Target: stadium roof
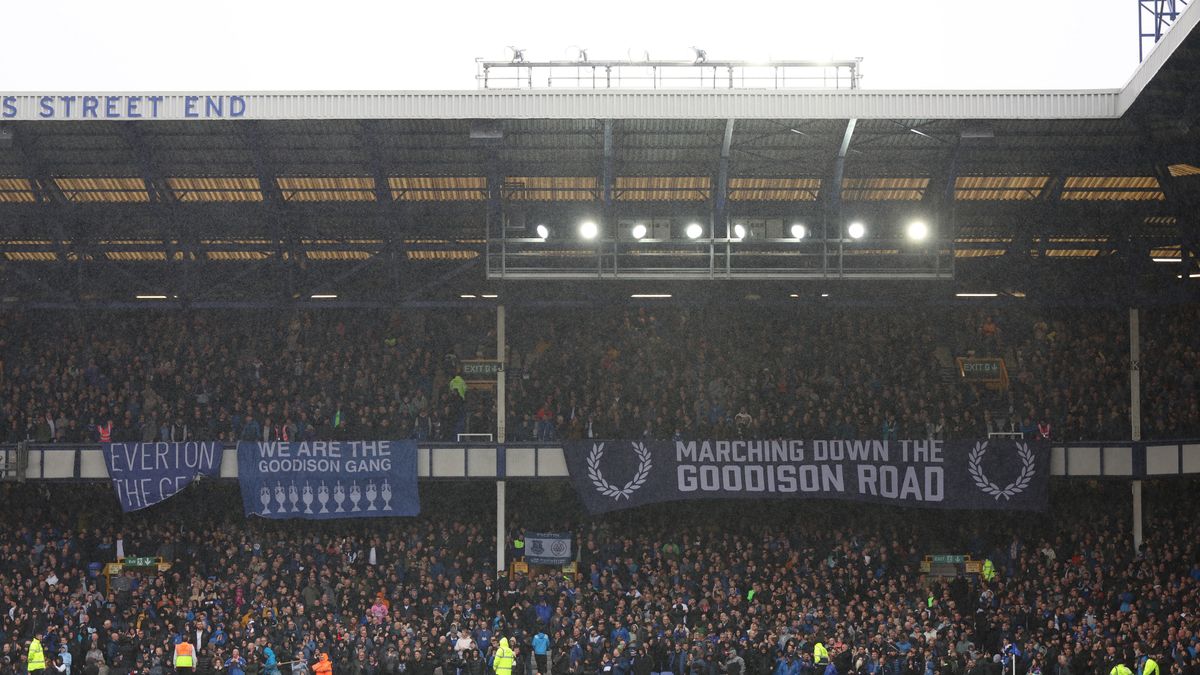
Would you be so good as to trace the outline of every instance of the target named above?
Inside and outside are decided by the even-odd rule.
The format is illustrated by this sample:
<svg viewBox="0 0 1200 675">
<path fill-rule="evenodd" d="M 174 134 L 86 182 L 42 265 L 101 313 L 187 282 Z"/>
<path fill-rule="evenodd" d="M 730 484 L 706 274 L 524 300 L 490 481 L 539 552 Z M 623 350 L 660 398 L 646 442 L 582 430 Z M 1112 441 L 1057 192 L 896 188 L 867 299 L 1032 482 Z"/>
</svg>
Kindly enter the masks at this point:
<svg viewBox="0 0 1200 675">
<path fill-rule="evenodd" d="M 1196 207 L 1200 192 L 1200 99 L 1196 92 L 1200 10 L 1190 6 L 1123 90 L 1038 92 L 734 91 L 547 91 L 114 94 L 0 94 L 0 121 L 12 138 L 0 135 L 0 276 L 9 302 L 118 302 L 143 292 L 217 303 L 246 300 L 251 287 L 273 302 L 336 292 L 341 300 L 447 300 L 488 287 L 483 271 L 491 209 L 570 218 L 601 204 L 610 217 L 704 216 L 724 204 L 724 216 L 766 222 L 827 218 L 830 208 L 883 222 L 919 215 L 942 224 L 955 262 L 955 288 L 985 287 L 1046 296 L 1095 291 L 1097 278 L 1120 301 L 1194 294 L 1197 246 Z M 565 286 L 522 294 L 563 297 Z M 1181 264 L 1154 264 L 1153 259 L 1182 259 Z"/>
</svg>

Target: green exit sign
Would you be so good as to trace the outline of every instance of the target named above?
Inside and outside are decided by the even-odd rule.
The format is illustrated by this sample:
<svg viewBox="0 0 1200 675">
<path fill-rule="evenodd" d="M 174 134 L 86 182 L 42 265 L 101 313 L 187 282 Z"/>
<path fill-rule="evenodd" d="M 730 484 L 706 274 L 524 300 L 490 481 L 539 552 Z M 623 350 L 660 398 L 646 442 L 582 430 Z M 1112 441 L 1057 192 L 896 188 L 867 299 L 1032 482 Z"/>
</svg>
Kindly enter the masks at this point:
<svg viewBox="0 0 1200 675">
<path fill-rule="evenodd" d="M 462 372 L 464 380 L 471 381 L 479 381 L 494 380 L 499 373 L 503 371 L 503 364 L 499 361 L 481 360 L 461 361 Z"/>
<path fill-rule="evenodd" d="M 157 558 L 153 557 L 126 557 L 122 560 L 122 564 L 126 567 L 152 567 L 157 566 L 158 562 Z"/>
</svg>

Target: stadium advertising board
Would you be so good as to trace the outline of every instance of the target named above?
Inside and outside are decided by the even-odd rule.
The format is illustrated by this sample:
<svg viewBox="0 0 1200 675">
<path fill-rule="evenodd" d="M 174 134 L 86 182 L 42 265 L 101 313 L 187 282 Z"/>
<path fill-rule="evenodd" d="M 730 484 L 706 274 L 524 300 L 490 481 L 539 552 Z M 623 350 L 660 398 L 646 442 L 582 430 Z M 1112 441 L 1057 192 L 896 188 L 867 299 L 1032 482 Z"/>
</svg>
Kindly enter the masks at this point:
<svg viewBox="0 0 1200 675">
<path fill-rule="evenodd" d="M 245 514 L 274 519 L 324 519 L 413 516 L 420 512 L 417 485 L 417 448 L 414 440 L 393 441 L 238 442 L 238 474 Z"/>
<path fill-rule="evenodd" d="M 530 532 L 525 534 L 524 560 L 530 564 L 559 566 L 568 564 L 573 560 L 572 543 L 572 535 L 568 533 L 536 533 Z"/>
<path fill-rule="evenodd" d="M 762 499 L 807 498 L 837 499 L 905 506 L 954 509 L 1037 510 L 1045 509 L 1049 471 L 1049 447 L 1018 441 L 851 441 L 847 440 L 703 441 L 576 441 L 563 443 L 571 479 L 584 504 L 592 514 L 669 501 L 723 498 Z"/>
<path fill-rule="evenodd" d="M 223 454 L 221 442 L 158 442 L 154 443 L 116 443 L 104 444 L 103 453 L 108 474 L 123 510 L 129 512 L 152 506 L 176 494 L 200 476 L 219 476 Z"/>
</svg>

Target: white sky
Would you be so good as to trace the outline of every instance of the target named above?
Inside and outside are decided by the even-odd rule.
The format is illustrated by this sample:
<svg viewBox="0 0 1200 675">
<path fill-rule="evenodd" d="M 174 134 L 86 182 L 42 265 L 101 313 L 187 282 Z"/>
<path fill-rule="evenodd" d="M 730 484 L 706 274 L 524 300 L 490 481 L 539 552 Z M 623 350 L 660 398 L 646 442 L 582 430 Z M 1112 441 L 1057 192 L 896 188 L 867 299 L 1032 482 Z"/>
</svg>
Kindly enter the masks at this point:
<svg viewBox="0 0 1200 675">
<path fill-rule="evenodd" d="M 815 59 L 863 57 L 864 89 L 991 89 L 1120 88 L 1137 68 L 1137 4 L 1131 0 L 743 0 L 676 2 L 645 0 L 482 2 L 475 0 L 342 0 L 320 4 L 296 0 L 117 0 L 14 0 L 4 3 L 4 31 L 0 41 L 0 91 L 90 91 L 444 89 L 475 89 L 475 58 L 507 59 L 506 44 L 526 48 L 528 60 L 574 59 L 573 46 L 587 47 L 591 59 L 622 59 L 648 51 L 654 59 L 691 59 L 691 44 L 706 49 L 710 59 Z"/>
</svg>

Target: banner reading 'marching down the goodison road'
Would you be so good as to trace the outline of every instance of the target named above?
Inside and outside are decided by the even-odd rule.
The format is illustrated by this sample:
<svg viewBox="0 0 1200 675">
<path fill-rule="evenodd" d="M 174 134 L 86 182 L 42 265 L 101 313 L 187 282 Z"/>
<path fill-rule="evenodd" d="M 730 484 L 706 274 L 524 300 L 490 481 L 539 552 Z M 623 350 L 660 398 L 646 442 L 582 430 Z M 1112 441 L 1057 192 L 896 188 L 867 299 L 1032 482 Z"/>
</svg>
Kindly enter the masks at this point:
<svg viewBox="0 0 1200 675">
<path fill-rule="evenodd" d="M 563 443 L 569 472 L 580 498 L 592 514 L 666 501 L 724 498 L 776 499 L 789 498 L 824 498 L 923 507 L 960 509 L 1041 510 L 1046 507 L 1049 466 L 1049 447 L 1011 440 L 971 441 L 856 441 L 826 440 L 740 441 L 579 441 Z"/>
<path fill-rule="evenodd" d="M 274 519 L 326 519 L 401 516 L 412 516 L 420 513 L 417 486 L 417 450 L 415 441 L 314 441 L 310 442 L 239 442 L 238 447 L 238 473 L 245 514 Z"/>
</svg>

